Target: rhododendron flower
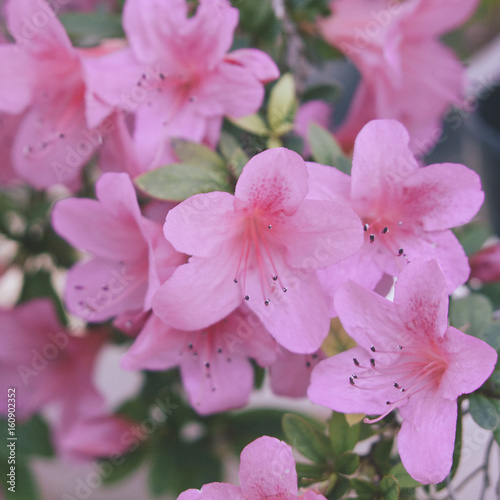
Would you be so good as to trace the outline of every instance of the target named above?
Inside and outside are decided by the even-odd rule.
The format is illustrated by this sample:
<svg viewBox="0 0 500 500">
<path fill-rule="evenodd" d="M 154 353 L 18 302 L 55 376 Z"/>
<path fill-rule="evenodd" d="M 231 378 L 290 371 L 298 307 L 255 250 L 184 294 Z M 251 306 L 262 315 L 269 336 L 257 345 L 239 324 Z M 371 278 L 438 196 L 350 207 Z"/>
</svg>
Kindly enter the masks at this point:
<svg viewBox="0 0 500 500">
<path fill-rule="evenodd" d="M 169 327 L 153 314 L 132 346 L 122 359 L 122 367 L 129 369 L 163 370 L 180 366 L 182 380 L 192 406 L 199 414 L 210 414 L 244 406 L 247 402 L 254 384 L 254 371 L 249 358 L 253 358 L 262 366 L 269 366 L 276 357 L 278 346 L 254 314 L 245 308 L 241 307 L 219 322 L 201 330 L 190 332 L 182 331 Z"/>
<path fill-rule="evenodd" d="M 291 448 L 284 442 L 270 436 L 264 436 L 257 439 L 245 447 L 240 456 L 239 478 L 240 482 L 239 487 L 226 483 L 212 483 L 204 485 L 200 490 L 190 489 L 180 494 L 177 500 L 219 500 L 223 498 L 227 500 L 263 500 L 267 499 L 316 500 L 325 499 L 325 497 L 310 490 L 300 495 L 297 486 L 297 476 Z"/>
<path fill-rule="evenodd" d="M 317 268 L 328 266 L 354 253 L 362 243 L 362 228 L 359 220 L 352 210 L 336 202 L 305 199 L 308 188 L 308 175 L 305 161 L 297 154 L 282 147 L 262 152 L 252 158 L 244 168 L 236 186 L 235 195 L 220 192 L 195 195 L 169 211 L 164 228 L 165 236 L 177 250 L 192 255 L 188 263 L 179 267 L 169 280 L 159 289 L 153 301 L 153 311 L 172 327 L 184 330 L 197 330 L 219 321 L 245 301 L 279 343 L 293 352 L 312 352 L 318 349 L 329 330 L 329 320 L 325 298 L 315 273 Z"/>
<path fill-rule="evenodd" d="M 305 397 L 307 394 L 307 389 L 310 383 L 310 376 L 313 369 L 318 363 L 326 357 L 324 353 L 321 349 L 311 354 L 297 354 L 281 348 L 276 359 L 269 369 L 271 388 L 274 394 L 282 396 L 295 397 L 293 398 Z"/>
<path fill-rule="evenodd" d="M 87 69 L 92 82 L 93 93 L 102 103 L 102 113 L 108 114 L 110 106 L 135 113 L 134 144 L 143 171 L 177 160 L 169 144 L 170 137 L 179 137 L 215 147 L 219 137 L 223 116 L 238 118 L 256 112 L 262 103 L 264 95 L 263 83 L 276 79 L 280 75 L 277 66 L 268 55 L 257 49 L 245 48 L 228 53 L 238 21 L 238 10 L 230 6 L 229 0 L 201 0 L 194 15 L 190 17 L 187 0 L 127 0 L 123 13 L 123 24 L 130 47 L 112 55 L 88 62 Z"/>
<path fill-rule="evenodd" d="M 67 34 L 48 4 L 43 0 L 11 0 L 6 4 L 7 24 L 16 44 L 2 45 L 0 49 L 4 67 L 0 89 L 0 110 L 9 113 L 25 113 L 17 131 L 12 148 L 12 158 L 13 164 L 20 177 L 37 188 L 45 188 L 57 183 L 63 183 L 75 189 L 80 184 L 80 171 L 96 151 L 102 140 L 103 132 L 98 123 L 88 127 L 86 116 L 86 96 L 87 88 L 83 65 L 85 50 L 73 48 Z M 96 56 L 96 50 L 90 48 L 89 55 Z"/>
<path fill-rule="evenodd" d="M 347 118 L 338 132 L 338 139 L 351 147 L 357 134 L 365 123 L 376 118 L 393 118 L 402 122 L 410 132 L 412 150 L 421 154 L 426 152 L 440 136 L 442 116 L 449 106 L 460 103 L 464 93 L 465 71 L 452 51 L 437 40 L 441 35 L 461 25 L 472 13 L 480 0 L 466 0 L 459 2 L 452 0 L 410 0 L 403 2 L 388 0 L 333 0 L 330 4 L 333 16 L 319 22 L 322 34 L 328 42 L 342 50 L 354 63 L 361 73 L 362 79 L 355 93 Z"/>
<path fill-rule="evenodd" d="M 408 262 L 419 256 L 436 259 L 443 270 L 447 279 L 450 293 L 467 280 L 469 272 L 468 260 L 460 244 L 449 228 L 469 222 L 479 209 L 484 199 L 479 177 L 475 172 L 460 164 L 435 164 L 420 168 L 408 146 L 408 133 L 401 124 L 393 120 L 374 120 L 366 125 L 357 137 L 355 144 L 351 177 L 333 168 L 309 163 L 310 191 L 308 196 L 317 199 L 332 199 L 344 202 L 351 206 L 361 219 L 365 230 L 365 241 L 361 250 L 351 258 L 320 273 L 322 282 L 333 293 L 343 281 L 351 279 L 369 288 L 374 288 L 384 273 L 396 277 Z"/>
<path fill-rule="evenodd" d="M 131 422 L 107 413 L 104 399 L 95 386 L 93 380 L 93 371 L 96 358 L 107 337 L 103 332 L 76 337 L 67 332 L 59 322 L 52 302 L 47 299 L 36 299 L 9 310 L 0 310 L 0 320 L 2 327 L 0 358 L 0 379 L 3 398 L 7 397 L 7 387 L 15 387 L 16 414 L 21 420 L 29 417 L 49 404 L 57 408 L 59 412 L 52 423 L 56 449 L 65 456 L 75 459 L 101 457 L 124 452 L 130 445 L 120 438 L 124 431 L 130 427 Z M 6 411 L 7 403 L 1 407 Z"/>
<path fill-rule="evenodd" d="M 328 130 L 333 110 L 332 106 L 326 102 L 321 100 L 312 100 L 304 103 L 298 108 L 294 122 L 294 130 L 296 134 L 300 136 L 304 143 L 302 154 L 306 159 L 311 153 L 308 137 L 310 125 L 314 123 Z"/>
<path fill-rule="evenodd" d="M 452 464 L 457 414 L 457 399 L 460 395 L 472 392 L 479 388 L 493 371 L 497 358 L 495 350 L 484 342 L 448 325 L 448 288 L 445 277 L 436 261 L 417 259 L 404 269 L 396 283 L 394 303 L 352 282 L 343 285 L 336 295 L 335 306 L 343 326 L 359 346 L 320 362 L 313 371 L 308 395 L 312 401 L 340 412 L 376 414 L 381 416 L 366 422 L 377 422 L 397 408 L 402 418 L 402 426 L 398 436 L 398 448 L 403 464 L 412 477 L 423 483 L 438 483 L 446 477 Z"/>
<path fill-rule="evenodd" d="M 103 321 L 122 314 L 139 313 L 150 309 L 152 297 L 161 283 L 169 277 L 177 266 L 185 261 L 185 257 L 174 250 L 162 234 L 161 225 L 141 215 L 134 188 L 129 176 L 123 173 L 108 173 L 102 175 L 96 185 L 97 200 L 74 198 L 59 201 L 53 209 L 52 221 L 55 231 L 76 247 L 95 255 L 92 259 L 75 265 L 69 272 L 65 292 L 65 302 L 71 312 L 93 322 Z"/>
<path fill-rule="evenodd" d="M 500 281 L 500 244 L 496 242 L 496 244 L 486 247 L 477 252 L 470 257 L 471 279 L 474 278 L 478 279 L 483 283 L 492 283 Z"/>
</svg>

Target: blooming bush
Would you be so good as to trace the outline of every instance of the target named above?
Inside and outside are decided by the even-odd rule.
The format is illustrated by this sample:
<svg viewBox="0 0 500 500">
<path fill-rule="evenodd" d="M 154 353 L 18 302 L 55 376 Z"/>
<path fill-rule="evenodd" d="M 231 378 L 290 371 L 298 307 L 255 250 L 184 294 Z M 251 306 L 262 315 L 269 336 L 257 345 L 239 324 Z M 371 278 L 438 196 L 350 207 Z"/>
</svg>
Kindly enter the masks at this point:
<svg viewBox="0 0 500 500">
<path fill-rule="evenodd" d="M 457 466 L 468 452 L 461 424 L 467 412 L 490 438 L 483 471 L 486 491 L 490 448 L 500 445 L 500 338 L 497 245 L 483 245 L 492 233 L 477 216 L 484 199 L 479 175 L 461 163 L 434 163 L 425 156 L 438 142 L 445 112 L 464 102 L 466 74 L 457 54 L 438 37 L 464 24 L 476 11 L 480 0 L 290 0 L 127 0 L 123 1 L 7 0 L 3 8 L 6 31 L 0 42 L 3 61 L 0 82 L 0 238 L 0 287 L 6 290 L 0 315 L 1 414 L 14 447 L 2 465 L 4 494 L 41 499 L 29 470 L 32 456 L 57 456 L 69 461 L 94 461 L 99 485 L 76 482 L 74 490 L 61 492 L 61 498 L 78 498 L 105 482 L 117 482 L 147 462 L 152 495 L 176 495 L 180 500 L 251 499 L 430 498 L 444 488 L 455 498 Z M 122 350 L 120 368 L 140 375 L 142 387 L 112 408 L 96 377 L 96 366 L 106 348 Z M 341 85 L 342 73 L 356 70 L 359 80 L 354 89 Z M 239 480 L 222 472 L 241 453 Z M 287 396 L 308 404 L 302 412 Z"/>
</svg>

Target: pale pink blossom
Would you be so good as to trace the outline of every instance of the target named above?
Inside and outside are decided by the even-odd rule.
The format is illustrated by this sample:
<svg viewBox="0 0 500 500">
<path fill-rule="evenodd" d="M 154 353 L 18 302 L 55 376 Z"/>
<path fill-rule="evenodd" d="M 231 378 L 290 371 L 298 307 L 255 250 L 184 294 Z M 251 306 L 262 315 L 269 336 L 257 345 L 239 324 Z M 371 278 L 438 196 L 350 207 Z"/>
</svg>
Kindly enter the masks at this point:
<svg viewBox="0 0 500 500">
<path fill-rule="evenodd" d="M 176 252 L 163 235 L 161 225 L 141 215 L 135 191 L 129 176 L 123 173 L 108 173 L 102 175 L 96 184 L 97 200 L 82 198 L 72 198 L 59 201 L 52 211 L 52 221 L 55 231 L 74 246 L 93 255 L 91 259 L 77 264 L 69 271 L 65 292 L 65 304 L 71 312 L 92 322 L 102 321 L 125 314 L 130 320 L 151 308 L 152 297 L 161 283 L 171 275 L 176 267 L 185 261 L 185 256 Z"/>
<path fill-rule="evenodd" d="M 141 172 L 177 160 L 170 145 L 170 138 L 179 137 L 216 147 L 224 115 L 238 118 L 256 112 L 262 103 L 264 95 L 263 83 L 276 79 L 280 75 L 277 66 L 268 55 L 257 49 L 246 48 L 229 52 L 238 20 L 238 10 L 230 6 L 229 0 L 201 0 L 194 15 L 190 16 L 187 2 L 183 0 L 126 0 L 123 15 L 123 23 L 129 44 L 128 48 L 111 55 L 90 61 L 86 65 L 92 88 L 92 93 L 101 104 L 101 114 L 97 109 L 94 118 L 99 119 L 110 113 L 110 108 L 117 108 L 134 113 L 133 147 L 140 162 Z"/>
<path fill-rule="evenodd" d="M 349 256 L 359 249 L 363 239 L 361 223 L 352 210 L 336 202 L 305 199 L 308 188 L 308 175 L 305 163 L 299 155 L 283 147 L 262 152 L 251 159 L 244 168 L 236 186 L 235 195 L 220 192 L 195 195 L 169 211 L 164 228 L 165 236 L 177 250 L 192 256 L 187 264 L 179 267 L 168 281 L 161 286 L 153 301 L 153 311 L 167 323 L 180 330 L 197 330 L 219 321 L 245 302 L 279 343 L 291 351 L 304 353 L 316 351 L 329 331 L 329 320 L 326 300 L 316 276 L 316 269 L 330 265 Z"/>
<path fill-rule="evenodd" d="M 129 369 L 165 370 L 179 366 L 184 387 L 188 395 L 191 406 L 200 414 L 208 414 L 225 411 L 244 406 L 247 402 L 254 385 L 254 371 L 249 358 L 255 359 L 260 366 L 268 366 L 275 360 L 278 348 L 276 343 L 255 315 L 242 306 L 222 320 L 201 330 L 191 332 L 178 330 L 170 327 L 153 314 L 131 347 L 122 359 L 122 368 Z"/>
<path fill-rule="evenodd" d="M 332 295 L 341 283 L 351 279 L 372 290 L 385 273 L 396 277 L 408 262 L 419 256 L 437 259 L 448 281 L 450 293 L 467 280 L 469 273 L 468 261 L 463 249 L 450 228 L 469 222 L 479 209 L 484 199 L 479 176 L 463 165 L 446 163 L 419 167 L 408 145 L 409 137 L 403 125 L 393 120 L 373 120 L 365 126 L 356 139 L 353 157 L 352 173 L 350 177 L 332 167 L 309 163 L 310 190 L 308 196 L 317 199 L 332 199 L 348 204 L 361 219 L 365 229 L 365 240 L 361 250 L 348 259 L 319 273 L 320 278 Z"/>
<path fill-rule="evenodd" d="M 421 154 L 431 148 L 439 137 L 443 113 L 452 105 L 459 105 L 464 95 L 465 71 L 454 52 L 438 40 L 441 35 L 456 28 L 468 19 L 478 4 L 479 0 L 467 0 L 459 2 L 452 0 L 410 0 L 403 2 L 388 0 L 333 0 L 330 4 L 333 16 L 320 21 L 319 26 L 326 40 L 344 52 L 354 63 L 360 72 L 362 79 L 356 91 L 347 117 L 338 132 L 338 138 L 347 146 L 351 148 L 357 134 L 367 121 L 378 118 L 391 118 L 399 120 L 407 127 L 411 138 L 410 146 L 414 152 Z"/>
<path fill-rule="evenodd" d="M 424 484 L 443 481 L 452 466 L 457 414 L 457 397 L 475 391 L 485 382 L 495 367 L 497 352 L 483 341 L 467 335 L 448 325 L 448 287 L 445 277 L 436 261 L 417 259 L 404 269 L 396 282 L 394 303 L 351 281 L 343 285 L 335 297 L 335 306 L 343 326 L 359 346 L 320 362 L 313 371 L 308 396 L 314 402 L 344 413 L 366 413 L 380 417 L 365 422 L 377 422 L 397 408 L 402 419 L 402 426 L 398 436 L 398 448 L 403 464 L 412 477 Z"/>
<path fill-rule="evenodd" d="M 225 483 L 212 483 L 204 485 L 200 490 L 190 489 L 180 494 L 177 500 L 218 500 L 222 499 L 231 500 L 255 500 L 278 499 L 301 500 L 326 500 L 324 496 L 310 490 L 302 494 L 298 490 L 295 463 L 290 446 L 284 442 L 270 436 L 262 436 L 245 447 L 242 452 L 240 458 L 239 477 L 240 487 Z"/>
<path fill-rule="evenodd" d="M 471 277 L 479 280 L 483 283 L 492 283 L 500 281 L 500 244 L 497 243 L 486 247 L 477 252 L 470 257 Z"/>
</svg>

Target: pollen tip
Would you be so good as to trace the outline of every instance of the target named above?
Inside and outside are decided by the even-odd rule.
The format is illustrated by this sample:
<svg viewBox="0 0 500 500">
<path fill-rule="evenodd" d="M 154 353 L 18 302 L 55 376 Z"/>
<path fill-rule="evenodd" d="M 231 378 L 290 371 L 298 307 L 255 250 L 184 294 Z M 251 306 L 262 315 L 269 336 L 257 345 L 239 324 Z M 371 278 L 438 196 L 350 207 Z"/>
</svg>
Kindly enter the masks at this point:
<svg viewBox="0 0 500 500">
<path fill-rule="evenodd" d="M 283 288 L 283 292 L 285 292 L 286 293 L 288 289 L 289 288 L 285 287 Z"/>
<path fill-rule="evenodd" d="M 349 379 L 350 384 L 354 386 L 355 384 L 353 377 L 351 376 Z"/>
<path fill-rule="evenodd" d="M 264 302 L 265 305 L 268 306 L 269 306 L 270 302 L 269 298 L 268 300 L 267 298 Z"/>
<path fill-rule="evenodd" d="M 372 352 L 376 352 L 375 346 L 373 345 L 371 345 L 370 348 Z"/>
<path fill-rule="evenodd" d="M 372 367 L 375 367 L 375 360 L 374 358 L 370 358 L 370 363 Z"/>
<path fill-rule="evenodd" d="M 278 276 L 276 275 L 272 277 L 273 281 L 277 281 L 278 280 Z"/>
<path fill-rule="evenodd" d="M 247 301 L 251 300 L 249 299 L 251 298 L 247 295 L 245 295 L 244 299 Z"/>
<path fill-rule="evenodd" d="M 386 401 L 386 405 L 390 405 L 392 403 L 390 401 Z"/>
<path fill-rule="evenodd" d="M 364 231 L 367 231 L 369 228 L 369 224 L 365 223 L 363 227 Z"/>
<path fill-rule="evenodd" d="M 398 253 L 399 256 L 403 255 L 404 251 L 403 248 L 399 248 Z"/>
<path fill-rule="evenodd" d="M 238 280 L 236 278 L 232 281 L 234 281 L 234 283 L 238 283 Z"/>
<path fill-rule="evenodd" d="M 383 233 L 381 234 L 384 234 L 388 232 L 388 228 L 387 226 L 383 228 L 381 232 Z"/>
<path fill-rule="evenodd" d="M 210 368 L 210 363 L 209 362 L 205 362 L 205 366 L 206 368 Z"/>
<path fill-rule="evenodd" d="M 359 366 L 360 364 L 358 360 L 356 359 L 358 358 L 353 358 L 353 363 L 354 361 L 355 366 Z"/>
<path fill-rule="evenodd" d="M 268 229 L 272 229 L 272 225 L 270 223 L 268 226 Z"/>
<path fill-rule="evenodd" d="M 374 234 L 370 234 L 370 241 L 372 244 L 375 240 L 375 236 Z"/>
</svg>

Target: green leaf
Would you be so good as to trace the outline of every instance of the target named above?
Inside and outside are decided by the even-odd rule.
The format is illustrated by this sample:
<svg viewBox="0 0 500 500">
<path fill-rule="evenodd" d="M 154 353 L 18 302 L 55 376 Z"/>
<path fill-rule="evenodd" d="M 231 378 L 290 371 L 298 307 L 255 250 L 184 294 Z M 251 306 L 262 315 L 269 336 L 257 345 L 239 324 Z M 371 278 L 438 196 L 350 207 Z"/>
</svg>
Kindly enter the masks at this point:
<svg viewBox="0 0 500 500">
<path fill-rule="evenodd" d="M 249 159 L 234 136 L 226 132 L 222 132 L 220 141 L 219 142 L 219 147 L 222 153 L 227 160 L 228 164 L 228 167 L 235 178 L 238 178 Z"/>
<path fill-rule="evenodd" d="M 292 73 L 287 73 L 281 77 L 279 81 L 275 84 L 271 90 L 267 112 L 269 125 L 272 131 L 278 136 L 283 135 L 291 130 L 292 124 L 297 106 L 297 102 L 294 79 Z"/>
<path fill-rule="evenodd" d="M 20 457 L 24 457 L 31 455 L 35 455 L 45 457 L 51 457 L 54 455 L 54 451 L 51 442 L 49 427 L 43 418 L 37 414 L 35 415 L 28 421 L 18 425 L 16 430 L 17 438 L 17 451 Z"/>
<path fill-rule="evenodd" d="M 205 193 L 213 191 L 222 191 L 231 192 L 228 176 L 223 174 L 219 171 L 214 171 L 203 166 L 178 163 L 162 167 L 146 173 L 136 178 L 135 182 L 140 189 L 150 196 L 157 199 L 175 201 L 182 201 L 198 193 Z"/>
<path fill-rule="evenodd" d="M 173 138 L 170 142 L 175 153 L 182 163 L 199 166 L 204 166 L 215 172 L 219 171 L 224 172 L 226 169 L 226 165 L 223 159 L 218 154 L 202 144 L 195 143 L 184 139 L 177 138 Z"/>
<path fill-rule="evenodd" d="M 263 119 L 257 114 L 248 115 L 248 116 L 237 119 L 229 119 L 229 121 L 238 127 L 248 132 L 258 135 L 267 136 L 271 133 Z"/>
<path fill-rule="evenodd" d="M 124 38 L 124 33 L 122 28 L 121 17 L 117 14 L 104 14 L 97 12 L 95 13 L 68 13 L 62 14 L 59 18 L 71 38 L 77 38 L 88 39 L 89 36 L 99 40 L 107 38 Z"/>
<path fill-rule="evenodd" d="M 389 474 L 395 477 L 399 484 L 401 488 L 413 488 L 421 486 L 421 483 L 412 478 L 406 470 L 401 462 L 390 469 Z"/>
<path fill-rule="evenodd" d="M 345 173 L 350 174 L 351 168 L 351 161 L 344 154 L 331 133 L 325 129 L 314 123 L 311 123 L 308 132 L 308 137 L 314 161 L 321 164 L 333 166 Z"/>
<path fill-rule="evenodd" d="M 467 256 L 470 256 L 480 250 L 482 246 L 491 235 L 491 231 L 487 224 L 481 223 L 470 223 L 454 230 Z"/>
<path fill-rule="evenodd" d="M 354 473 L 358 469 L 360 462 L 359 456 L 355 453 L 348 451 L 339 456 L 335 461 L 335 471 L 344 474 L 349 475 Z"/>
<path fill-rule="evenodd" d="M 304 103 L 311 100 L 322 100 L 327 102 L 331 104 L 335 103 L 338 99 L 340 94 L 340 87 L 336 85 L 330 84 L 319 84 L 314 86 L 308 87 L 305 91 L 302 99 Z"/>
<path fill-rule="evenodd" d="M 0 472 L 2 476 L 2 480 L 0 484 L 0 497 L 1 495 L 1 489 L 4 488 L 5 500 L 39 500 L 40 496 L 38 490 L 34 477 L 28 465 L 23 461 L 16 459 L 15 465 L 10 465 L 4 460 L 0 465 Z M 10 472 L 10 466 L 15 467 L 15 485 L 11 486 L 8 481 L 10 477 L 6 475 Z M 14 492 L 8 490 L 9 486 L 15 488 Z"/>
<path fill-rule="evenodd" d="M 498 351 L 500 348 L 500 321 L 496 321 L 491 323 L 487 326 L 484 329 L 481 333 L 481 339 L 483 340 L 496 350 Z"/>
<path fill-rule="evenodd" d="M 324 466 L 319 466 L 315 464 L 314 465 L 301 463 L 299 461 L 296 466 L 297 473 L 299 480 L 309 483 L 314 482 L 318 482 L 326 479 L 327 472 Z"/>
<path fill-rule="evenodd" d="M 477 337 L 481 338 L 481 333 L 491 322 L 493 308 L 490 302 L 484 295 L 473 293 L 466 297 L 456 300 L 451 300 L 449 311 L 449 316 L 451 325 Z"/>
<path fill-rule="evenodd" d="M 144 459 L 146 456 L 146 448 L 143 446 L 139 446 L 138 448 L 131 452 L 124 455 L 117 460 L 121 460 L 114 465 L 113 465 L 107 460 L 103 460 L 99 462 L 101 470 L 105 470 L 105 467 L 110 468 L 110 473 L 100 474 L 103 479 L 103 484 L 114 484 L 130 476 L 142 464 Z"/>
<path fill-rule="evenodd" d="M 387 474 L 391 467 L 391 453 L 393 446 L 394 438 L 388 439 L 383 439 L 375 443 L 372 447 L 371 453 L 375 462 L 380 470 L 383 474 Z"/>
<path fill-rule="evenodd" d="M 304 457 L 308 458 L 314 462 L 321 464 L 327 462 L 328 450 L 327 438 L 317 427 L 307 420 L 297 415 L 288 413 L 283 416 L 282 424 L 285 435 L 290 444 L 300 452 Z"/>
<path fill-rule="evenodd" d="M 357 494 L 360 500 L 373 500 L 378 492 L 378 488 L 372 483 L 368 481 L 362 479 L 356 478 L 352 478 L 350 481 L 351 486 L 353 487 Z"/>
<path fill-rule="evenodd" d="M 494 430 L 498 428 L 500 424 L 500 415 L 496 405 L 490 398 L 478 393 L 473 393 L 469 398 L 469 411 L 475 422 L 481 427 L 488 430 Z"/>
<path fill-rule="evenodd" d="M 333 453 L 337 456 L 342 454 L 345 452 L 352 450 L 358 441 L 360 433 L 360 425 L 356 424 L 351 426 L 346 421 L 345 415 L 341 413 L 333 412 L 329 424 L 329 437 Z"/>
<path fill-rule="evenodd" d="M 384 500 L 398 500 L 400 491 L 400 486 L 396 478 L 392 475 L 384 476 L 380 482 L 380 489 L 383 495 Z"/>
</svg>

